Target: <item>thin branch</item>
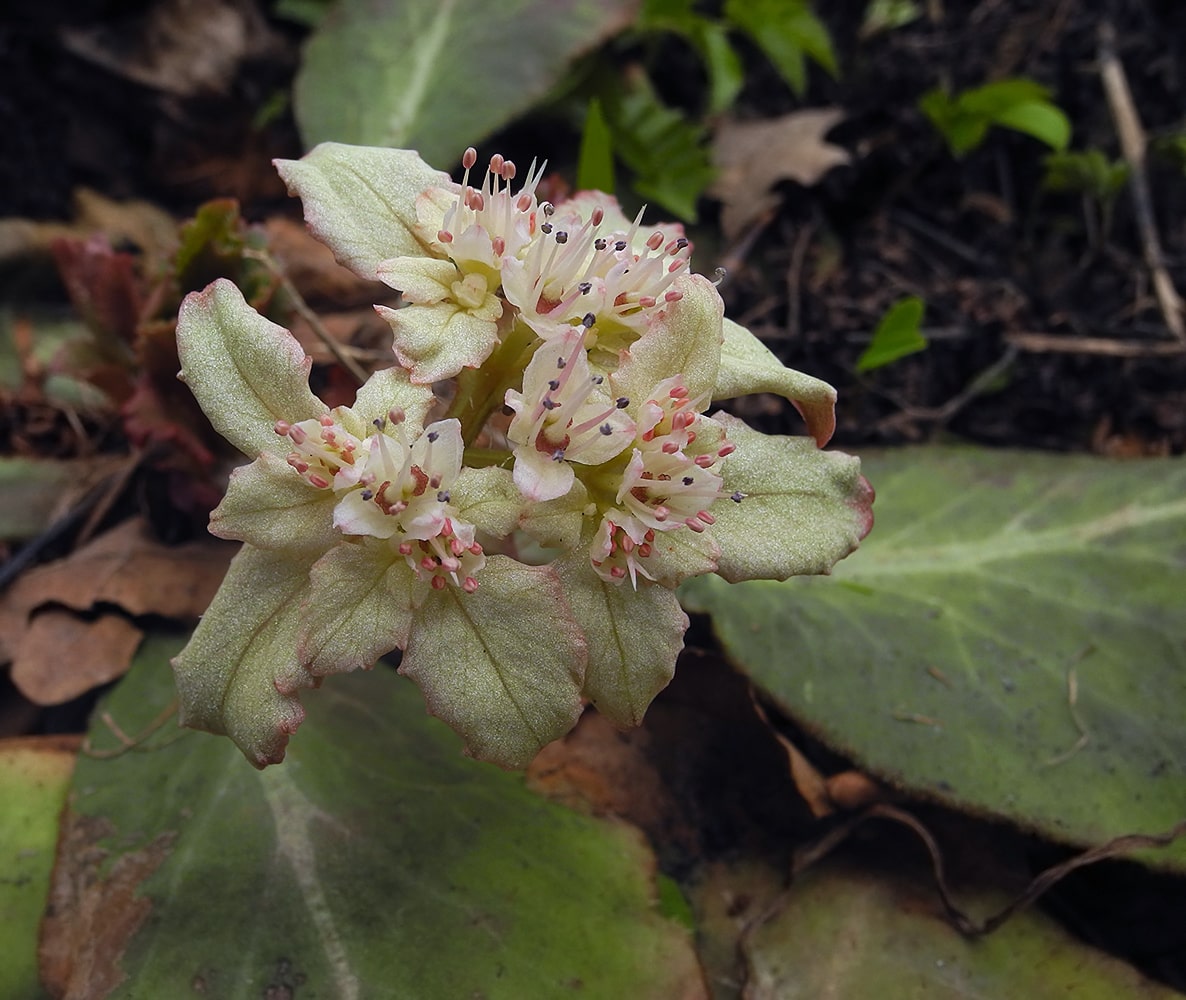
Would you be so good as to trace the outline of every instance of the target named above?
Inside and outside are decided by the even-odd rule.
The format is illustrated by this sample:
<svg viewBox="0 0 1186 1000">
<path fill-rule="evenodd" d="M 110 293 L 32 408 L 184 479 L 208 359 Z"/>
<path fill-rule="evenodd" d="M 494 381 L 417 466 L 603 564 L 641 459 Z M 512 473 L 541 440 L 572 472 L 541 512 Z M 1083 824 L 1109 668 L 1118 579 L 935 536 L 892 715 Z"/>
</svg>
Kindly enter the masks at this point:
<svg viewBox="0 0 1186 1000">
<path fill-rule="evenodd" d="M 1115 30 L 1109 21 L 1103 21 L 1098 28 L 1099 71 L 1110 111 L 1116 128 L 1123 156 L 1130 170 L 1130 186 L 1133 198 L 1136 224 L 1140 233 L 1145 260 L 1151 274 L 1155 292 L 1163 318 L 1170 331 L 1180 340 L 1186 340 L 1186 322 L 1183 315 L 1183 302 L 1174 287 L 1166 266 L 1156 226 L 1146 171 L 1146 137 L 1136 110 L 1123 67 L 1115 51 Z"/>
<path fill-rule="evenodd" d="M 313 332 L 335 358 L 357 381 L 360 386 L 368 380 L 368 374 L 357 362 L 344 351 L 342 345 L 331 335 L 274 258 L 265 251 L 244 250 L 244 255 L 256 260 L 263 264 L 291 298 L 295 311 L 308 323 Z"/>
<path fill-rule="evenodd" d="M 1006 342 L 1017 350 L 1032 353 L 1068 353 L 1089 354 L 1131 358 L 1177 356 L 1186 353 L 1186 343 L 1162 341 L 1132 341 L 1090 337 L 1076 337 L 1036 332 L 1023 332 L 1006 335 Z"/>
</svg>

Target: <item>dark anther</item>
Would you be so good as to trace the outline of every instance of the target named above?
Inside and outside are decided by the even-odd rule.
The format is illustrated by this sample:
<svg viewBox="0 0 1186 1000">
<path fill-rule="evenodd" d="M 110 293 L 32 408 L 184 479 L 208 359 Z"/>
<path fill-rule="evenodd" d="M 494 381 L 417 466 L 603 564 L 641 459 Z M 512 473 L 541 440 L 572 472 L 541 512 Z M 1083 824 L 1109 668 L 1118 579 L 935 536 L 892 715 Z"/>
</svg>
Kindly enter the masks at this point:
<svg viewBox="0 0 1186 1000">
<path fill-rule="evenodd" d="M 428 432 L 427 440 L 431 443 L 435 442 L 439 438 L 439 433 L 435 431 Z"/>
<path fill-rule="evenodd" d="M 578 284 L 578 290 L 582 295 L 587 294 L 592 290 L 592 284 L 586 281 Z"/>
<path fill-rule="evenodd" d="M 442 503 L 448 503 L 450 499 L 450 494 L 448 490 L 442 490 L 437 493 L 437 500 Z"/>
<path fill-rule="evenodd" d="M 602 238 L 597 238 L 594 242 L 594 246 L 595 250 L 600 251 L 604 251 L 608 245 L 606 239 Z"/>
<path fill-rule="evenodd" d="M 559 462 L 564 460 L 565 454 L 564 449 L 556 449 L 552 454 L 553 461 Z"/>
<path fill-rule="evenodd" d="M 586 329 L 590 329 L 596 324 L 596 316 L 591 312 L 584 315 L 582 319 L 582 324 Z"/>
<path fill-rule="evenodd" d="M 558 408 L 560 404 L 556 402 L 549 397 L 545 396 L 541 404 L 546 410 L 550 411 Z"/>
<path fill-rule="evenodd" d="M 370 501 L 374 495 L 372 490 L 365 489 L 361 492 L 361 496 L 364 501 Z"/>
<path fill-rule="evenodd" d="M 596 375 L 591 378 L 592 383 L 596 385 L 601 385 L 604 381 L 604 376 Z"/>
<path fill-rule="evenodd" d="M 545 222 L 540 227 L 542 232 L 546 235 L 551 233 L 553 229 L 553 225 L 549 222 Z"/>
<path fill-rule="evenodd" d="M 689 242 L 687 238 L 681 237 L 676 242 L 677 248 L 682 250 L 688 246 Z"/>
<path fill-rule="evenodd" d="M 688 477 L 683 477 L 682 481 L 685 486 L 692 486 L 694 482 L 693 477 L 687 476 Z"/>
<path fill-rule="evenodd" d="M 566 360 L 562 357 L 557 358 L 557 368 L 563 370 L 566 366 Z"/>
<path fill-rule="evenodd" d="M 619 409 L 625 409 L 629 404 L 629 399 L 626 397 L 619 397 L 615 402 L 616 407 Z"/>
<path fill-rule="evenodd" d="M 613 433 L 613 429 L 611 424 L 607 423 L 600 426 L 599 430 L 602 435 L 608 436 Z"/>
<path fill-rule="evenodd" d="M 624 241 L 619 241 L 615 243 L 615 250 L 619 252 L 624 251 L 628 244 Z"/>
<path fill-rule="evenodd" d="M 739 491 L 735 491 L 729 498 L 734 502 L 739 503 L 745 498 L 745 494 Z"/>
<path fill-rule="evenodd" d="M 567 243 L 568 237 L 568 233 L 564 231 L 556 231 L 555 238 L 556 243 L 562 245 Z"/>
<path fill-rule="evenodd" d="M 375 418 L 372 422 L 375 427 L 380 430 L 383 430 L 385 425 L 385 420 L 382 418 Z"/>
<path fill-rule="evenodd" d="M 560 386 L 560 379 L 553 379 L 548 382 L 549 389 L 553 391 L 557 391 Z"/>
</svg>

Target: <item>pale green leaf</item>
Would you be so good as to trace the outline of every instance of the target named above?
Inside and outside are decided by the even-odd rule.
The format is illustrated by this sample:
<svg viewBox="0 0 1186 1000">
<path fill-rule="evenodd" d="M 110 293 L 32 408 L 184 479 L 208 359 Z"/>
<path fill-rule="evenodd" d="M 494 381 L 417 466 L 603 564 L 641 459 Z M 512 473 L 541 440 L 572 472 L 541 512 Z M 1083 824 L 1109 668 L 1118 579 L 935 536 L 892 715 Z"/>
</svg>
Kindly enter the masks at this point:
<svg viewBox="0 0 1186 1000">
<path fill-rule="evenodd" d="M 764 435 L 727 414 L 716 414 L 736 448 L 723 464 L 723 495 L 741 494 L 740 502 L 720 500 L 711 507 L 715 522 L 710 531 L 720 548 L 717 573 L 730 582 L 753 579 L 782 580 L 795 575 L 828 573 L 834 564 L 855 550 L 872 523 L 872 492 L 860 474 L 860 461 L 844 453 L 820 451 L 811 439 Z"/>
<path fill-rule="evenodd" d="M 703 275 L 689 275 L 676 282 L 672 288 L 682 293 L 682 298 L 665 306 L 663 317 L 652 325 L 645 334 L 630 347 L 628 355 L 611 378 L 615 390 L 637 402 L 647 399 L 659 382 L 678 374 L 682 375 L 691 400 L 710 398 L 717 381 L 722 339 L 723 303 L 715 287 Z"/>
<path fill-rule="evenodd" d="M 210 531 L 219 537 L 247 542 L 259 548 L 320 553 L 337 543 L 341 536 L 333 527 L 333 511 L 337 498 L 332 490 L 314 488 L 282 459 L 264 451 L 254 463 L 237 468 L 231 475 L 226 494 L 211 516 Z"/>
<path fill-rule="evenodd" d="M 414 150 L 354 146 L 325 141 L 299 160 L 278 160 L 274 163 L 292 195 L 301 197 L 306 221 L 312 234 L 331 249 L 339 262 L 364 278 L 378 280 L 377 267 L 382 261 L 401 256 L 424 256 L 426 251 L 414 228 L 417 219 L 416 199 L 425 189 L 449 183 L 448 176 L 425 163 Z"/>
<path fill-rule="evenodd" d="M 297 119 L 306 144 L 329 140 L 418 149 L 427 161 L 444 165 L 456 162 L 467 145 L 475 144 L 540 101 L 563 77 L 574 60 L 629 24 L 635 4 L 629 0 L 506 0 L 495 9 L 478 8 L 461 0 L 425 0 L 377 5 L 367 0 L 341 0 L 307 44 L 293 94 Z"/>
<path fill-rule="evenodd" d="M 556 572 L 545 566 L 524 566 L 504 556 L 492 556 L 478 576 L 480 585 L 473 595 L 451 586 L 431 592 L 417 611 L 400 669 L 422 688 L 430 711 L 453 727 L 465 740 L 468 754 L 510 768 L 525 767 L 544 745 L 568 733 L 580 715 L 580 696 L 586 661 L 586 643 L 566 604 Z"/>
<path fill-rule="evenodd" d="M 944 920 L 928 875 L 920 870 L 905 874 L 865 871 L 850 864 L 828 863 L 799 876 L 776 914 L 758 925 L 741 941 L 750 974 L 746 995 L 754 1000 L 812 1000 L 819 997 L 908 997 L 912 1000 L 975 1000 L 979 998 L 1075 998 L 1079 1000 L 1168 1000 L 1180 994 L 1144 978 L 1126 963 L 1082 943 L 1050 917 L 1032 909 L 1014 917 L 995 932 L 972 942 L 962 937 Z M 987 914 L 1002 908 L 1009 900 L 1002 892 L 963 890 L 959 901 Z"/>
<path fill-rule="evenodd" d="M 302 663 L 316 676 L 370 668 L 380 657 L 406 644 L 412 616 L 415 581 L 414 570 L 384 541 L 365 539 L 340 545 L 325 554 L 311 569 L 309 594 L 303 608 L 298 655 Z"/>
<path fill-rule="evenodd" d="M 139 749 L 111 759 L 81 759 L 60 864 L 65 968 L 91 987 L 85 951 L 73 944 L 124 918 L 133 897 L 150 917 L 138 925 L 119 924 L 117 974 L 127 976 L 106 994 L 114 1000 L 203 996 L 237 1000 L 286 995 L 358 1000 L 481 996 L 491 1000 L 572 996 L 694 1000 L 706 996 L 687 932 L 656 911 L 653 857 L 640 837 L 625 827 L 572 812 L 529 793 L 521 778 L 463 758 L 456 737 L 426 714 L 415 686 L 384 669 L 331 678 L 310 704 L 308 721 L 284 765 L 257 772 L 248 767 L 229 743 L 165 728 Z M 144 656 L 102 707 L 127 733 L 139 733 L 172 697 L 164 652 L 151 661 Z M 101 752 L 120 748 L 109 728 L 97 717 L 91 736 Z M 70 894 L 88 886 L 92 909 Z"/>
<path fill-rule="evenodd" d="M 712 399 L 718 401 L 755 393 L 768 392 L 780 395 L 792 403 L 805 420 L 809 431 L 821 448 L 830 440 L 835 428 L 835 390 L 823 381 L 784 366 L 773 353 L 745 328 L 726 317 L 723 323 L 723 339 L 720 364 Z"/>
<path fill-rule="evenodd" d="M 589 650 L 583 693 L 593 705 L 616 725 L 630 727 L 639 725 L 651 701 L 671 680 L 688 621 L 671 589 L 641 580 L 636 591 L 628 579 L 619 585 L 606 582 L 593 571 L 587 552 L 582 549 L 555 564 L 575 619 L 585 632 Z"/>
<path fill-rule="evenodd" d="M 288 739 L 305 716 L 295 690 L 313 686 L 316 680 L 297 659 L 297 648 L 302 619 L 302 604 L 309 592 L 308 573 L 317 553 L 272 552 L 246 545 L 234 559 L 220 589 L 185 649 L 174 660 L 182 725 L 229 736 L 255 766 L 260 767 L 283 760 Z"/>
<path fill-rule="evenodd" d="M 792 717 L 871 772 L 899 787 L 1078 844 L 1097 844 L 1126 833 L 1162 834 L 1186 815 L 1186 625 L 1182 597 L 1186 583 L 1186 464 L 1177 459 L 1112 463 L 1101 459 L 960 448 L 927 448 L 865 457 L 865 472 L 878 489 L 877 526 L 855 556 L 839 564 L 831 577 L 730 587 L 710 577 L 689 581 L 681 592 L 688 607 L 709 611 L 727 651 Z M 1144 856 L 1150 862 L 1186 871 L 1186 842 Z"/>
<path fill-rule="evenodd" d="M 281 456 L 288 450 L 273 429 L 277 420 L 293 423 L 319 416 L 328 409 L 309 389 L 308 378 L 311 362 L 292 334 L 258 314 L 244 299 L 238 288 L 231 281 L 221 278 L 199 293 L 191 293 L 181 304 L 176 336 L 182 376 L 215 429 L 237 448 L 252 459 L 265 450 Z"/>
</svg>

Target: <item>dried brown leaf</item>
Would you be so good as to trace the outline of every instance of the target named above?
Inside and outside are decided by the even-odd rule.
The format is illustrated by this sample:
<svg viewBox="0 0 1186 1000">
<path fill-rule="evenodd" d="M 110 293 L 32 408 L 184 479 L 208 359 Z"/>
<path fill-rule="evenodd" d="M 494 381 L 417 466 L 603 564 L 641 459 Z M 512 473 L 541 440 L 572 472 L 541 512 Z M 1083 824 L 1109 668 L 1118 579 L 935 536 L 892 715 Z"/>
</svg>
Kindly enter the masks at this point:
<svg viewBox="0 0 1186 1000">
<path fill-rule="evenodd" d="M 68 998 L 106 997 L 127 978 L 120 965 L 126 946 L 152 910 L 153 902 L 139 891 L 142 884 L 168 856 L 177 835 L 172 832 L 161 834 L 138 850 L 124 853 L 108 869 L 104 867 L 110 853 L 100 843 L 115 832 L 108 820 L 68 812 L 64 819 L 47 912 L 42 928 L 39 956 L 42 980 L 53 996 Z"/>
<path fill-rule="evenodd" d="M 844 112 L 836 107 L 796 111 L 775 119 L 742 122 L 726 119 L 717 130 L 713 142 L 713 162 L 720 173 L 708 193 L 722 202 L 721 224 L 726 237 L 732 242 L 748 226 L 779 203 L 779 196 L 771 189 L 782 180 L 791 180 L 806 186 L 814 186 L 831 168 L 851 162 L 847 151 L 826 141 L 824 136 L 844 118 Z"/>
<path fill-rule="evenodd" d="M 13 659 L 11 674 L 13 683 L 27 699 L 39 705 L 57 705 L 69 700 L 125 674 L 144 633 L 121 614 L 108 613 L 89 620 L 65 609 L 49 608 L 35 615 L 22 634 Z"/>
</svg>

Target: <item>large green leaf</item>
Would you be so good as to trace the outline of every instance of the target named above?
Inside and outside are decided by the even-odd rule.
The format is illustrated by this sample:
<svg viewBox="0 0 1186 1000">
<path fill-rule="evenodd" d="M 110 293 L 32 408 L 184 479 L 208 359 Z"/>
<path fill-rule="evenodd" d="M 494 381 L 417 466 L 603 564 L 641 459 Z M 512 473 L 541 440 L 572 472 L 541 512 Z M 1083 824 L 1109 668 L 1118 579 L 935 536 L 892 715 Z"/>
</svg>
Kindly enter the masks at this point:
<svg viewBox="0 0 1186 1000">
<path fill-rule="evenodd" d="M 708 611 L 727 652 L 798 721 L 875 773 L 902 788 L 1015 822 L 1072 843 L 1093 844 L 1130 832 L 1163 833 L 1186 815 L 1186 462 L 1162 460 L 1114 463 L 1092 458 L 958 448 L 926 448 L 866 457 L 862 469 L 877 489 L 876 526 L 857 554 L 837 566 L 833 576 L 730 586 L 715 578 L 689 580 L 681 594 L 690 610 Z M 1186 870 L 1186 842 L 1146 857 L 1155 863 Z"/>
<path fill-rule="evenodd" d="M 476 143 L 542 99 L 560 80 L 574 59 L 631 23 L 636 0 L 509 0 L 495 7 L 450 0 L 340 0 L 308 43 L 294 93 L 295 110 L 304 140 L 310 146 L 326 140 L 417 149 L 426 161 L 442 166 L 456 162 L 467 145 Z"/>
<path fill-rule="evenodd" d="M 1074 997 L 1078 1000 L 1113 1000 L 1117 998 L 1170 1000 L 1179 993 L 1145 979 L 1127 964 L 1084 945 L 1050 919 L 1033 911 L 1021 914 L 984 939 L 968 942 L 943 920 L 928 880 L 876 874 L 842 864 L 830 863 L 797 879 L 787 896 L 787 907 L 747 936 L 743 945 L 749 972 L 746 995 L 751 1000 L 814 1000 L 821 997 L 893 997 L 897 1000 L 974 1000 L 978 998 L 1024 997 L 1033 1000 Z M 998 893 L 979 893 L 970 901 L 985 913 L 1005 904 L 1007 898 Z"/>
<path fill-rule="evenodd" d="M 74 737 L 33 737 L 0 741 L 0 800 L 6 804 L 0 812 L 0 941 L 0 996 L 30 998 L 43 996 L 37 972 L 38 923 L 45 905 L 54 858 L 59 815 L 65 800 L 75 762 Z"/>
<path fill-rule="evenodd" d="M 284 765 L 255 772 L 228 741 L 169 728 L 135 751 L 111 760 L 81 760 L 68 832 L 83 833 L 63 860 L 60 878 L 95 891 L 96 923 L 119 919 L 120 897 L 107 882 L 124 865 L 139 873 L 126 899 L 147 902 L 149 915 L 121 941 L 108 939 L 96 962 L 118 963 L 127 977 L 111 995 L 126 998 L 204 996 L 255 998 L 289 989 L 298 996 L 351 998 L 703 996 L 687 932 L 659 914 L 654 901 L 653 859 L 631 832 L 548 804 L 527 791 L 521 778 L 463 758 L 460 742 L 444 725 L 425 716 L 422 697 L 412 684 L 383 669 L 333 678 L 309 705 L 306 726 Z M 104 705 L 125 732 L 137 733 L 171 697 L 167 642 L 156 642 Z M 83 911 L 59 898 L 59 912 L 67 922 Z M 105 747 L 116 742 L 101 722 L 92 734 Z"/>
</svg>

